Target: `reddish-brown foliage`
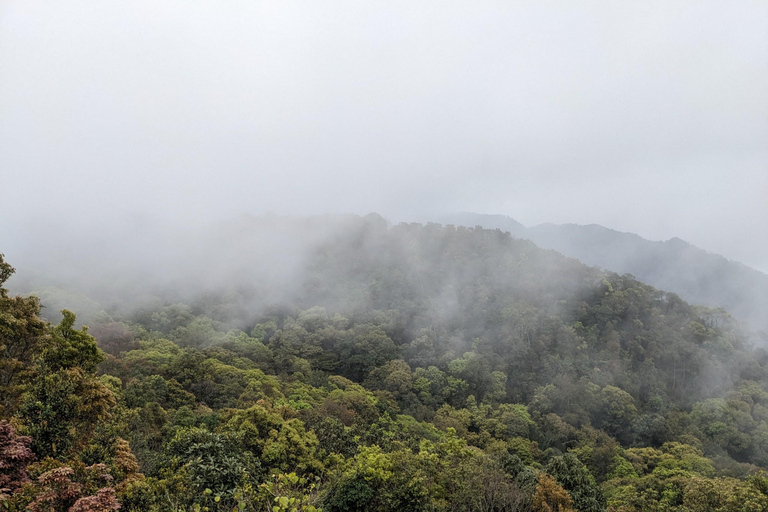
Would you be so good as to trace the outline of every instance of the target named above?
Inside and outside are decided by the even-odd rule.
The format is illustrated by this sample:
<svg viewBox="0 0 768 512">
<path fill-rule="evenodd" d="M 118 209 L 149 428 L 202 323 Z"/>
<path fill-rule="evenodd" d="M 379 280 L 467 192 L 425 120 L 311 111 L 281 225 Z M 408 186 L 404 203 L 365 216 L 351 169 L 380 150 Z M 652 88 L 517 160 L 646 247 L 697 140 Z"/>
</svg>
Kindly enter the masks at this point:
<svg viewBox="0 0 768 512">
<path fill-rule="evenodd" d="M 71 504 L 75 502 L 79 496 L 82 488 L 81 484 L 76 482 L 72 482 L 70 478 L 74 475 L 74 471 L 71 467 L 63 466 L 45 472 L 36 479 L 41 488 L 41 492 L 35 496 L 35 500 L 26 507 L 31 512 L 48 512 L 58 510 L 67 510 Z"/>
<path fill-rule="evenodd" d="M 71 480 L 76 476 L 76 471 L 70 466 L 61 466 L 48 470 L 39 476 L 36 483 L 37 493 L 32 501 L 26 508 L 31 512 L 52 512 L 56 511 L 79 512 L 107 512 L 120 509 L 120 505 L 116 497 L 114 488 L 108 486 L 97 488 L 105 483 L 110 484 L 113 479 L 106 464 L 96 464 L 84 468 L 84 474 L 77 472 L 83 483 Z M 83 496 L 88 493 L 95 493 L 91 495 Z"/>
<path fill-rule="evenodd" d="M 4 489 L 8 491 L 13 492 L 20 488 L 25 482 L 29 481 L 26 468 L 35 458 L 35 455 L 29 447 L 32 441 L 30 437 L 17 435 L 13 426 L 4 419 L 0 423 L 0 490 Z"/>
<path fill-rule="evenodd" d="M 73 506 L 69 508 L 68 512 L 106 512 L 118 510 L 121 506 L 117 500 L 114 489 L 110 487 L 106 487 L 98 490 L 96 495 L 78 499 Z"/>
</svg>

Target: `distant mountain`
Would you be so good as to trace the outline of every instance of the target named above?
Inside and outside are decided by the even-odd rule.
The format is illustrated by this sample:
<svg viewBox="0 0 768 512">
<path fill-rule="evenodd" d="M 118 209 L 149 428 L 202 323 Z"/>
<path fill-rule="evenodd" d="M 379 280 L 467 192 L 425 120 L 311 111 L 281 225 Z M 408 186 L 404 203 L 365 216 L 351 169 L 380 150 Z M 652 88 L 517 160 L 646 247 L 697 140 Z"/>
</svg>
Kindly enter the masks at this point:
<svg viewBox="0 0 768 512">
<path fill-rule="evenodd" d="M 750 267 L 696 247 L 678 238 L 673 238 L 664 242 L 647 240 L 635 234 L 617 231 L 598 225 L 556 224 L 544 224 L 528 228 L 508 216 L 470 213 L 459 213 L 438 217 L 437 222 L 466 226 L 478 226 L 506 231 L 516 237 L 529 239 L 540 247 L 552 249 L 586 263 L 622 274 L 627 273 L 655 287 L 676 293 L 688 302 L 724 309 L 733 316 L 753 329 L 768 332 L 768 275 Z"/>
</svg>

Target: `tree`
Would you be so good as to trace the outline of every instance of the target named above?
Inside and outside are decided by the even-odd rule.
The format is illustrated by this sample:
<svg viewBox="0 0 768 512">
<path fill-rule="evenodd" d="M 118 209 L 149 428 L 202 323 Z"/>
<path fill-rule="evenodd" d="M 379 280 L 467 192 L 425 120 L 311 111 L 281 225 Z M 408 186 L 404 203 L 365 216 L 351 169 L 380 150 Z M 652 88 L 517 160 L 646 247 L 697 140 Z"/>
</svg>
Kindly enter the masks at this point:
<svg viewBox="0 0 768 512">
<path fill-rule="evenodd" d="M 3 492 L 8 492 L 12 493 L 21 488 L 29 479 L 26 468 L 36 457 L 30 448 L 32 438 L 18 435 L 14 427 L 5 420 L 0 420 L 0 498 Z"/>
<path fill-rule="evenodd" d="M 600 390 L 599 401 L 599 405 L 592 416 L 595 425 L 604 430 L 611 435 L 621 440 L 629 441 L 630 437 L 630 428 L 637 413 L 633 398 L 630 394 L 623 390 L 614 386 L 605 386 Z"/>
<path fill-rule="evenodd" d="M 242 436 L 234 433 L 221 434 L 210 432 L 201 428 L 180 428 L 164 447 L 162 461 L 163 469 L 161 473 L 167 478 L 182 477 L 186 482 L 187 491 L 182 499 L 201 501 L 220 502 L 222 506 L 235 506 L 235 493 L 246 484 L 257 480 L 261 472 L 260 464 L 252 454 L 242 448 Z"/>
<path fill-rule="evenodd" d="M 553 476 L 562 487 L 568 492 L 572 499 L 574 507 L 581 512 L 600 512 L 605 510 L 606 502 L 594 478 L 576 456 L 570 453 L 561 456 L 552 458 L 546 467 L 546 472 Z"/>
<path fill-rule="evenodd" d="M 67 458 L 87 445 L 94 434 L 98 425 L 110 417 L 109 409 L 116 404 L 112 393 L 95 375 L 96 365 L 103 357 L 93 338 L 88 335 L 86 327 L 80 330 L 74 329 L 75 315 L 64 309 L 64 320 L 53 330 L 48 344 L 44 347 L 41 358 L 34 369 L 36 378 L 22 398 L 17 414 L 24 423 L 26 432 L 33 438 L 32 448 L 39 457 Z"/>
<path fill-rule="evenodd" d="M 297 419 L 284 419 L 273 409 L 260 403 L 247 409 L 235 412 L 225 425 L 225 430 L 242 436 L 241 447 L 254 455 L 265 469 L 277 469 L 281 471 L 293 470 L 301 474 L 317 474 L 322 470 L 323 464 L 317 457 L 318 440 L 314 433 L 305 429 L 303 423 Z"/>
<path fill-rule="evenodd" d="M 344 337 L 339 347 L 341 359 L 340 373 L 358 382 L 362 381 L 371 370 L 397 357 L 398 349 L 385 331 L 378 327 L 364 326 L 355 330 L 354 337 Z"/>
<path fill-rule="evenodd" d="M 551 475 L 541 473 L 538 478 L 538 482 L 532 500 L 532 512 L 575 512 L 571 498 L 567 492 L 563 489 Z"/>
<path fill-rule="evenodd" d="M 51 342 L 44 348 L 41 372 L 49 373 L 78 367 L 89 374 L 95 372 L 98 364 L 103 360 L 103 355 L 94 338 L 88 334 L 87 326 L 79 330 L 73 328 L 76 318 L 75 314 L 67 310 L 62 310 L 63 320 L 53 329 Z"/>
<path fill-rule="evenodd" d="M 24 396 L 17 415 L 24 422 L 25 430 L 33 439 L 32 446 L 37 456 L 65 459 L 73 455 L 89 443 L 99 423 L 107 420 L 110 416 L 109 410 L 116 402 L 110 390 L 95 377 L 76 367 L 41 376 Z"/>
<path fill-rule="evenodd" d="M 4 261 L 4 257 L 0 253 L 0 390 L 0 417 L 8 417 L 14 412 L 23 391 L 23 385 L 31 379 L 33 363 L 48 340 L 50 335 L 47 323 L 40 319 L 40 303 L 36 297 L 10 297 L 3 285 L 14 272 L 14 268 Z"/>
<path fill-rule="evenodd" d="M 71 466 L 59 465 L 41 474 L 36 480 L 33 487 L 33 501 L 25 508 L 31 512 L 65 511 L 70 512 L 108 512 L 120 509 L 120 505 L 115 495 L 115 490 L 111 485 L 113 479 L 108 470 L 103 464 L 90 465 L 76 472 Z"/>
<path fill-rule="evenodd" d="M 419 512 L 428 509 L 429 499 L 420 477 L 417 473 L 418 465 L 411 450 L 400 450 L 390 453 L 384 453 L 377 445 L 361 449 L 338 480 L 331 485 L 322 501 L 324 510 L 328 512 L 387 512 L 391 510 L 405 510 Z"/>
</svg>

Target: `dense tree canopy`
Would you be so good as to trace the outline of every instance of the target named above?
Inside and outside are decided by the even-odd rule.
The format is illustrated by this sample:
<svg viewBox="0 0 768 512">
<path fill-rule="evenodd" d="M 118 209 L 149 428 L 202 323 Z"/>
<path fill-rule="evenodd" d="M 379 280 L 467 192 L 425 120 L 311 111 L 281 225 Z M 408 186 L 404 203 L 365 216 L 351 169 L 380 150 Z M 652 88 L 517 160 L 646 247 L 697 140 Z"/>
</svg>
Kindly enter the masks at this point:
<svg viewBox="0 0 768 512">
<path fill-rule="evenodd" d="M 425 225 L 402 225 L 389 228 L 374 217 L 359 220 L 313 254 L 291 296 L 272 303 L 247 283 L 183 303 L 154 300 L 127 313 L 111 312 L 87 328 L 77 329 L 75 315 L 66 310 L 58 326 L 42 321 L 37 298 L 11 297 L 2 286 L 14 270 L 0 258 L 0 501 L 8 510 L 147 510 L 448 511 L 737 511 L 768 511 L 768 387 L 768 355 L 732 322 L 633 279 L 591 268 L 498 231 Z"/>
</svg>

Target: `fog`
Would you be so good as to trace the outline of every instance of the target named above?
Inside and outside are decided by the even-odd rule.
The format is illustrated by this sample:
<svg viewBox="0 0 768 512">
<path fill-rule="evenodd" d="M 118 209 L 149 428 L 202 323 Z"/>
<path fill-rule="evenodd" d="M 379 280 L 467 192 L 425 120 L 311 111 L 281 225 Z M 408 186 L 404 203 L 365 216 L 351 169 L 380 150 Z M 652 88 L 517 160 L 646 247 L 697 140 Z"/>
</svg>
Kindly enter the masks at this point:
<svg viewBox="0 0 768 512">
<path fill-rule="evenodd" d="M 379 213 L 400 221 L 456 210 L 506 214 L 529 226 L 544 222 L 596 223 L 659 241 L 676 237 L 768 272 L 768 6 L 763 2 L 426 2 L 44 2 L 11 0 L 0 4 L 0 249 L 19 270 L 30 260 L 29 247 L 57 248 L 44 245 L 46 233 L 73 234 L 85 245 L 124 227 L 141 244 L 141 221 L 183 229 L 249 214 Z"/>
<path fill-rule="evenodd" d="M 687 0 L 272 1 L 252 0 L 0 0 L 0 444 L 0 501 L 14 510 L 48 506 L 78 510 L 276 510 L 287 502 L 306 510 L 531 510 L 539 506 L 585 510 L 678 509 L 704 502 L 719 510 L 768 500 L 768 251 L 768 2 Z"/>
</svg>

